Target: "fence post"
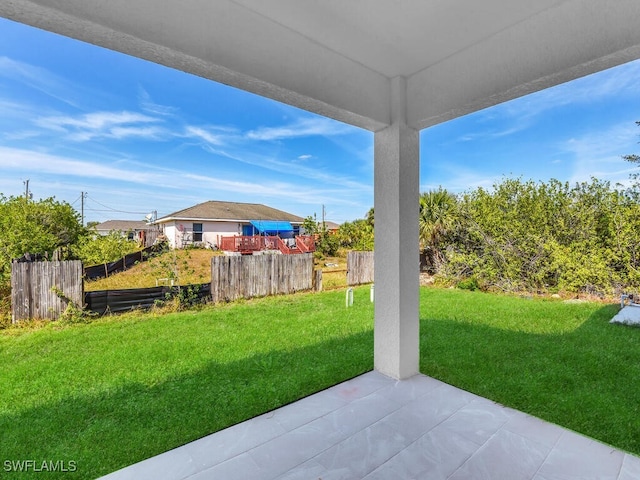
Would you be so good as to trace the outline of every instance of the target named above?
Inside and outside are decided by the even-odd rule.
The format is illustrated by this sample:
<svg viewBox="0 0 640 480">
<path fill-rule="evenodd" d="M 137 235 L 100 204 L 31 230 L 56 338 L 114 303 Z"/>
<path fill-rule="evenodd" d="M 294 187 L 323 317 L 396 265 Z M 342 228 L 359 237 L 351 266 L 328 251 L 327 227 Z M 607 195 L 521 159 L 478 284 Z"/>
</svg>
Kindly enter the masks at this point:
<svg viewBox="0 0 640 480">
<path fill-rule="evenodd" d="M 317 292 L 323 291 L 322 290 L 322 282 L 323 274 L 322 269 L 316 269 L 313 271 L 312 286 L 313 290 Z"/>
</svg>

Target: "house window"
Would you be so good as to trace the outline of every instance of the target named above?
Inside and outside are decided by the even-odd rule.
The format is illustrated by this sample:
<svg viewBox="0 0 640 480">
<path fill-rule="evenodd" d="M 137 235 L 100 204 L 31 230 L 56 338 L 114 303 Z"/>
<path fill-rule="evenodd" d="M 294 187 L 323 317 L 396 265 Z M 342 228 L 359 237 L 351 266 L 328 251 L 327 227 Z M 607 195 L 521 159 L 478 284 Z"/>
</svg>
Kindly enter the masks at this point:
<svg viewBox="0 0 640 480">
<path fill-rule="evenodd" d="M 202 242 L 203 238 L 203 224 L 201 223 L 193 223 L 193 241 L 196 242 Z"/>
</svg>

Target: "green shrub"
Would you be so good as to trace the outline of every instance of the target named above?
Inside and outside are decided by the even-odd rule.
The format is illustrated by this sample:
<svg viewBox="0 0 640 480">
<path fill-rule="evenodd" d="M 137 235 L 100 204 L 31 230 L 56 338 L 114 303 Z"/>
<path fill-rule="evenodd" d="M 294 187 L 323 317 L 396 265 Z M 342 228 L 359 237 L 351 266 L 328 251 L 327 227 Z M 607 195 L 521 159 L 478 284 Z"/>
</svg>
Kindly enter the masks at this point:
<svg viewBox="0 0 640 480">
<path fill-rule="evenodd" d="M 518 179 L 506 179 L 494 186 L 492 191 L 479 188 L 458 197 L 456 208 L 447 210 L 447 215 L 458 215 L 453 219 L 448 219 L 446 228 L 439 228 L 438 234 L 430 237 L 430 248 L 443 253 L 436 274 L 454 285 L 473 277 L 484 289 L 504 291 L 562 291 L 602 295 L 616 294 L 625 289 L 640 287 L 640 206 L 632 192 L 612 189 L 609 183 L 595 179 L 572 186 L 555 180 L 537 183 Z"/>
<path fill-rule="evenodd" d="M 470 277 L 460 281 L 455 285 L 459 289 L 473 291 L 480 290 L 480 286 L 476 277 Z"/>
<path fill-rule="evenodd" d="M 94 233 L 83 237 L 72 247 L 72 251 L 75 257 L 83 261 L 84 265 L 97 265 L 118 260 L 129 254 L 139 250 L 140 248 L 136 242 L 129 240 L 118 231 L 113 231 L 106 235 L 99 235 Z"/>
</svg>

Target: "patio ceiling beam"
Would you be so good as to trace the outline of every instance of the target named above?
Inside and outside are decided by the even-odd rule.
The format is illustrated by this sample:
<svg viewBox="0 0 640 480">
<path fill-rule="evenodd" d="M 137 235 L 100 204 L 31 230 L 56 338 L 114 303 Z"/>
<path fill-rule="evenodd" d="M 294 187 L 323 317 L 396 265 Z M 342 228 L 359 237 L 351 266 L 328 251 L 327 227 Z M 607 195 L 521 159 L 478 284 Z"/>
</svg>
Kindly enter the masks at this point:
<svg viewBox="0 0 640 480">
<path fill-rule="evenodd" d="M 640 3 L 636 0 L 617 0 L 611 3 L 598 0 L 570 0 L 527 19 L 500 32 L 410 76 L 408 82 L 409 111 L 408 122 L 413 128 L 421 129 L 497 104 L 640 58 L 640 29 L 637 22 L 640 17 Z"/>
<path fill-rule="evenodd" d="M 389 86 L 388 78 L 274 21 L 230 0 L 165 1 L 160 4 L 155 0 L 7 0 L 0 3 L 0 16 L 200 76 L 372 131 L 380 130 L 389 124 L 389 106 L 386 100 Z"/>
</svg>

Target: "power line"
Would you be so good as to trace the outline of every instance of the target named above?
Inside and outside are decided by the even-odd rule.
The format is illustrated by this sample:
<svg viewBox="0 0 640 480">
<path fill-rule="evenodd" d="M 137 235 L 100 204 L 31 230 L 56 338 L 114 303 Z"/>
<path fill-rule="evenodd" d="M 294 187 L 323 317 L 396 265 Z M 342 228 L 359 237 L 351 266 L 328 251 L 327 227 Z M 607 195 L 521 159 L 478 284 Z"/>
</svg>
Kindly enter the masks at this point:
<svg viewBox="0 0 640 480">
<path fill-rule="evenodd" d="M 71 204 L 71 206 L 75 205 L 78 201 L 79 199 L 80 201 L 81 196 L 77 197 Z"/>
<path fill-rule="evenodd" d="M 87 207 L 84 207 L 88 209 L 86 210 L 97 211 L 109 211 L 118 213 L 135 214 L 145 215 L 149 212 L 130 211 L 126 211 L 113 208 L 106 205 L 94 199 L 87 194 L 86 193 L 86 198 L 91 200 L 101 206 L 105 208 L 107 210 L 91 209 Z"/>
</svg>

